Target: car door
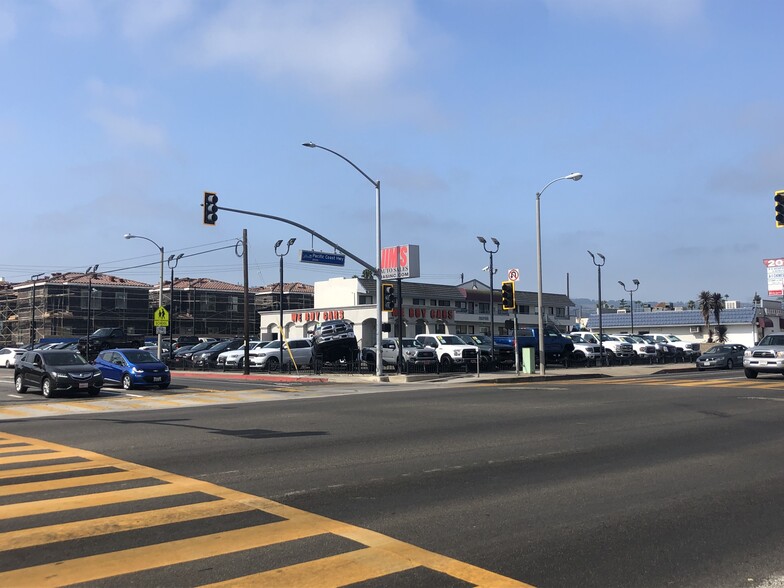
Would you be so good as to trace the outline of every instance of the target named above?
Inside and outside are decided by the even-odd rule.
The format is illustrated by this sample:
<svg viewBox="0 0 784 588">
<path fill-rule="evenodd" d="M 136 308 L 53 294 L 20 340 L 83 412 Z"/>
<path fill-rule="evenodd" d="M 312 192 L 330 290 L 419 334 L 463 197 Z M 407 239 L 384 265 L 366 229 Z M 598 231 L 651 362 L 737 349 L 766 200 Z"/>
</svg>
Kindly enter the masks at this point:
<svg viewBox="0 0 784 588">
<path fill-rule="evenodd" d="M 101 369 L 104 374 L 105 379 L 114 382 L 120 382 L 122 377 L 122 371 L 124 364 L 122 356 L 115 352 L 110 351 L 108 352 L 102 352 L 100 357 L 102 357 L 103 361 L 101 365 Z"/>
<path fill-rule="evenodd" d="M 311 362 L 312 358 L 312 345 L 306 340 L 296 340 L 293 342 L 295 345 L 293 351 L 294 357 L 297 364 L 300 367 L 308 366 Z"/>
<path fill-rule="evenodd" d="M 43 358 L 40 353 L 35 353 L 32 359 L 30 370 L 28 371 L 29 378 L 26 383 L 31 386 L 41 388 L 43 380 L 46 374 L 46 367 Z"/>
</svg>

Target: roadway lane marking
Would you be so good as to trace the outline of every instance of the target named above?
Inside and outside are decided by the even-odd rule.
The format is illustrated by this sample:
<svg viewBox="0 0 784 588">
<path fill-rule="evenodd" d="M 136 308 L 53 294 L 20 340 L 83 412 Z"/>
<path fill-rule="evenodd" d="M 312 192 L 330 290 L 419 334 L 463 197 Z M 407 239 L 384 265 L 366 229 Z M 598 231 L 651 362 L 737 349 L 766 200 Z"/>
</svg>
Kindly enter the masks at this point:
<svg viewBox="0 0 784 588">
<path fill-rule="evenodd" d="M 411 545 L 382 534 L 207 482 L 107 457 L 97 453 L 0 432 L 0 446 L 18 451 L 43 451 L 47 453 L 0 457 L 0 464 L 25 457 L 32 465 L 16 470 L 0 470 L 5 480 L 6 498 L 13 495 L 30 502 L 0 504 L 0 522 L 10 519 L 34 516 L 33 523 L 43 515 L 71 510 L 76 517 L 84 510 L 84 519 L 8 531 L 0 534 L 0 551 L 43 546 L 50 550 L 59 541 L 72 541 L 73 558 L 0 572 L 0 585 L 60 586 L 94 581 L 181 564 L 192 564 L 196 570 L 202 559 L 260 549 L 309 537 L 334 535 L 361 544 L 360 548 L 317 560 L 303 547 L 300 563 L 231 579 L 232 567 L 221 569 L 226 579 L 215 585 L 305 585 L 338 586 L 375 579 L 416 567 L 424 567 L 475 585 L 492 586 L 529 586 L 518 581 Z M 150 528 L 163 529 L 166 525 L 252 511 L 262 511 L 278 519 L 264 524 L 249 516 L 248 526 L 104 553 L 100 552 L 100 542 L 78 542 L 82 539 Z M 158 485 L 119 490 L 107 490 L 40 500 L 28 496 L 29 492 L 71 488 L 77 491 L 83 485 L 116 482 L 130 479 L 150 480 Z M 29 482 L 27 475 L 67 472 L 70 465 L 75 472 L 90 467 L 111 467 L 120 471 Z M 203 495 L 196 503 L 162 508 L 138 503 L 144 499 L 174 496 Z M 95 507 L 125 503 L 128 512 L 95 518 Z M 47 459 L 77 458 L 84 461 L 72 464 L 36 464 L 43 456 Z M 214 500 L 205 502 L 204 494 Z M 22 479 L 15 485 L 13 477 Z"/>
</svg>

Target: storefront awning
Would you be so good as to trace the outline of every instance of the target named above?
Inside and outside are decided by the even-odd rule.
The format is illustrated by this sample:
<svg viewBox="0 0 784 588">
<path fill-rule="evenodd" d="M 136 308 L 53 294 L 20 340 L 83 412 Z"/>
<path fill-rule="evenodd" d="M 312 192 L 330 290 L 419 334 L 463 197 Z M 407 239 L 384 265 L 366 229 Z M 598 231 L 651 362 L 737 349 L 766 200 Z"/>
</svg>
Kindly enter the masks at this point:
<svg viewBox="0 0 784 588">
<path fill-rule="evenodd" d="M 758 326 L 764 328 L 768 328 L 773 327 L 773 323 L 771 319 L 767 317 L 759 317 L 757 318 Z"/>
</svg>

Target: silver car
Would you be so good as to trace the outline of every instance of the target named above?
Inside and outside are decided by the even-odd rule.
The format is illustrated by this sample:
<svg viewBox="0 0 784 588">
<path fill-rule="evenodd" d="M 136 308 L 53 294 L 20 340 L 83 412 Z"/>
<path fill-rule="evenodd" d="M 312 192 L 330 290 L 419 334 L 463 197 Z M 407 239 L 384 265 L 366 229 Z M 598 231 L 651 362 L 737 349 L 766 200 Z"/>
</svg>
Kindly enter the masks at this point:
<svg viewBox="0 0 784 588">
<path fill-rule="evenodd" d="M 313 352 L 312 344 L 310 339 L 289 339 L 284 342 L 282 353 L 283 366 L 293 364 L 297 369 L 312 366 Z M 270 371 L 276 371 L 280 369 L 281 351 L 281 340 L 275 340 L 264 346 L 249 351 L 250 363 L 251 367 L 266 369 Z"/>
<path fill-rule="evenodd" d="M 721 344 L 710 348 L 696 359 L 696 363 L 698 370 L 702 371 L 706 369 L 716 368 L 731 369 L 743 365 L 743 358 L 746 346 L 738 344 Z"/>
<path fill-rule="evenodd" d="M 773 334 L 763 337 L 757 345 L 751 348 L 745 350 L 743 360 L 744 371 L 747 378 L 756 378 L 759 373 L 776 373 L 784 375 L 784 334 Z"/>
</svg>

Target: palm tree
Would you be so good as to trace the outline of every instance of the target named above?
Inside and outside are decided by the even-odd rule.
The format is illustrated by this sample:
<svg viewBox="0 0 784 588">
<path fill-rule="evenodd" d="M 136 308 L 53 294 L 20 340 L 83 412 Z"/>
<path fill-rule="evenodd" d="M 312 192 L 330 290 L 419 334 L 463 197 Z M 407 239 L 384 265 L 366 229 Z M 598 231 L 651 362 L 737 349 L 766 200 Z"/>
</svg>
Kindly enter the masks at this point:
<svg viewBox="0 0 784 588">
<path fill-rule="evenodd" d="M 727 326 L 723 325 L 718 325 L 716 331 L 717 329 L 717 339 L 719 343 L 723 343 L 727 342 Z"/>
<path fill-rule="evenodd" d="M 720 326 L 720 312 L 724 307 L 724 299 L 721 293 L 715 291 L 711 296 L 711 308 L 713 311 L 716 323 Z"/>
<path fill-rule="evenodd" d="M 698 296 L 698 307 L 701 312 L 708 334 L 707 342 L 712 344 L 712 337 L 713 333 L 710 327 L 710 315 L 712 308 L 712 296 L 710 292 L 706 290 L 707 291 L 701 291 Z"/>
</svg>

